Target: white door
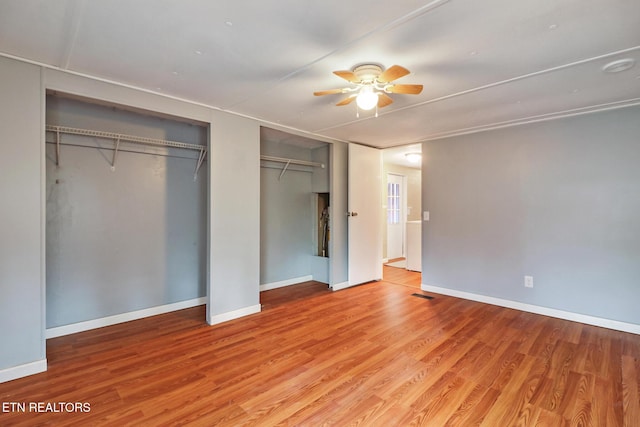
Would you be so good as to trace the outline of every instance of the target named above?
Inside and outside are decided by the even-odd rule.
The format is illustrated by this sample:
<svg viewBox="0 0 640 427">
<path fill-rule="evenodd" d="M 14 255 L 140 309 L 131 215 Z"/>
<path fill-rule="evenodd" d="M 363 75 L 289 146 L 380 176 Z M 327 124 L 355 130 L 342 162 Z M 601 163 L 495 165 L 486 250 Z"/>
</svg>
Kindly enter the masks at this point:
<svg viewBox="0 0 640 427">
<path fill-rule="evenodd" d="M 349 282 L 349 286 L 382 279 L 382 228 L 381 215 L 382 211 L 381 196 L 382 157 L 380 150 L 355 144 L 349 144 L 348 181 L 348 210 Z"/>
<path fill-rule="evenodd" d="M 405 211 L 404 207 L 405 201 L 404 177 L 396 174 L 387 174 L 387 216 L 386 220 L 387 228 L 387 258 L 392 259 L 404 257 L 405 235 Z"/>
</svg>

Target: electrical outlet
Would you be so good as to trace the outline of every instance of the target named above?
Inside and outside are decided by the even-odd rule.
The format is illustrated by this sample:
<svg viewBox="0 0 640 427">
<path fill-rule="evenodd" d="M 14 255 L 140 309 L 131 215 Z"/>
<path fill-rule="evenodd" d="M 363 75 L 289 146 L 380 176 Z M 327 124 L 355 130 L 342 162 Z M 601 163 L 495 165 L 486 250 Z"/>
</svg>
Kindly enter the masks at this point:
<svg viewBox="0 0 640 427">
<path fill-rule="evenodd" d="M 533 288 L 533 276 L 524 276 L 524 286 L 528 288 Z"/>
</svg>

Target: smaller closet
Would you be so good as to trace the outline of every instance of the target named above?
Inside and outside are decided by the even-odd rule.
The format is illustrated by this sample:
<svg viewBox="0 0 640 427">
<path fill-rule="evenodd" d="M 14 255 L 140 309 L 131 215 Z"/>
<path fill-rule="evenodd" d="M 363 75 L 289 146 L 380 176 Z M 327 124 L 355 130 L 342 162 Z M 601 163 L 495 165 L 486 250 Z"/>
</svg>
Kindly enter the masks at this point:
<svg viewBox="0 0 640 427">
<path fill-rule="evenodd" d="M 261 128 L 261 270 L 260 279 L 261 289 L 270 289 L 311 280 L 329 283 L 329 242 L 331 234 L 331 214 L 329 184 L 329 144 L 267 128 Z"/>
</svg>

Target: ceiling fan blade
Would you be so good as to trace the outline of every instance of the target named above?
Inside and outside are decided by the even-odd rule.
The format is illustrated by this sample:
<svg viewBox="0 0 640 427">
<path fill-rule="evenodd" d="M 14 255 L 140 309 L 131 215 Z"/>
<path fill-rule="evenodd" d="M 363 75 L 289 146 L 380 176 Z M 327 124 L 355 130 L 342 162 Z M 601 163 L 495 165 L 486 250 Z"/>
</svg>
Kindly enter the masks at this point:
<svg viewBox="0 0 640 427">
<path fill-rule="evenodd" d="M 377 103 L 378 108 L 382 108 L 392 103 L 393 99 L 384 93 L 380 93 L 379 96 L 378 101 L 378 105 Z"/>
<path fill-rule="evenodd" d="M 411 73 L 405 68 L 398 65 L 393 65 L 386 70 L 378 76 L 377 80 L 384 83 L 393 81 L 407 75 Z"/>
<path fill-rule="evenodd" d="M 420 94 L 423 88 L 423 85 L 409 84 L 395 84 L 397 85 L 392 85 L 386 88 L 386 90 L 392 93 L 405 94 Z"/>
<path fill-rule="evenodd" d="M 327 90 L 313 92 L 315 96 L 320 96 L 334 94 L 343 93 L 343 89 L 330 89 L 332 90 Z"/>
<path fill-rule="evenodd" d="M 345 98 L 336 104 L 338 106 L 342 106 L 350 104 L 352 102 L 356 99 L 356 96 L 354 95 L 348 96 L 350 97 Z"/>
<path fill-rule="evenodd" d="M 358 83 L 361 81 L 360 80 L 354 72 L 347 70 L 340 70 L 338 71 L 334 71 L 333 73 L 338 76 L 350 82 L 354 83 Z"/>
</svg>

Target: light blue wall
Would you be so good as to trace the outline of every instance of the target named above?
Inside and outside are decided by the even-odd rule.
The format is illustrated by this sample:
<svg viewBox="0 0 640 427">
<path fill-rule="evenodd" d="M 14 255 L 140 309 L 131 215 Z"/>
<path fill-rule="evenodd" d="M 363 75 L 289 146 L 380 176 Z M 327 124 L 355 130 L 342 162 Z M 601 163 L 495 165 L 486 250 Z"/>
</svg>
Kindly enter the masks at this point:
<svg viewBox="0 0 640 427">
<path fill-rule="evenodd" d="M 200 172 L 198 180 L 194 182 L 193 178 L 198 152 L 176 149 L 165 149 L 121 142 L 115 170 L 111 171 L 112 151 L 68 145 L 61 145 L 59 167 L 55 163 L 55 144 L 47 144 L 47 236 L 46 240 L 47 276 L 47 327 L 51 328 L 206 296 L 206 218 L 207 182 L 206 165 Z M 47 124 L 113 132 L 203 145 L 207 144 L 207 129 L 200 126 L 71 99 L 48 96 L 47 101 Z M 113 147 L 112 141 L 81 136 L 62 134 L 62 141 L 71 144 L 86 144 L 90 147 Z M 49 134 L 48 140 L 53 141 L 55 135 Z"/>
<path fill-rule="evenodd" d="M 604 112 L 423 143 L 423 209 L 430 212 L 430 222 L 423 222 L 423 284 L 640 325 L 640 214 L 640 108 L 633 107 L 614 111 Z M 534 276 L 534 289 L 523 287 L 523 275 Z"/>
<path fill-rule="evenodd" d="M 328 259 L 316 259 L 317 243 L 315 224 L 316 216 L 314 202 L 315 192 L 328 192 L 329 188 L 328 166 L 329 162 L 329 150 L 328 146 L 313 149 L 288 143 L 266 140 L 262 140 L 260 152 L 264 155 L 325 163 L 326 169 L 314 168 L 308 166 L 290 165 L 281 177 L 281 172 L 285 164 L 264 161 L 261 170 L 261 284 L 268 284 L 311 276 L 315 280 L 329 282 Z"/>
<path fill-rule="evenodd" d="M 43 175 L 41 171 L 43 121 L 41 115 L 44 96 L 41 90 L 41 79 L 39 67 L 0 57 L 0 343 L 0 371 L 35 362 L 45 360 L 44 331 L 44 270 L 42 256 L 44 252 L 41 243 L 44 230 L 42 226 Z"/>
<path fill-rule="evenodd" d="M 315 148 L 311 151 L 311 161 L 324 164 L 324 168 L 317 167 L 313 169 L 312 176 L 312 191 L 315 193 L 330 193 L 330 163 L 329 159 L 330 155 L 330 148 L 328 144 L 326 146 Z"/>
<path fill-rule="evenodd" d="M 269 162 L 263 162 L 261 169 L 261 257 L 260 284 L 267 284 L 311 275 L 312 237 L 313 228 L 311 203 L 312 175 L 310 167 L 290 165 L 280 179 L 281 170 L 286 164 Z M 265 155 L 311 161 L 311 149 L 270 141 L 261 141 L 261 154 Z"/>
</svg>

